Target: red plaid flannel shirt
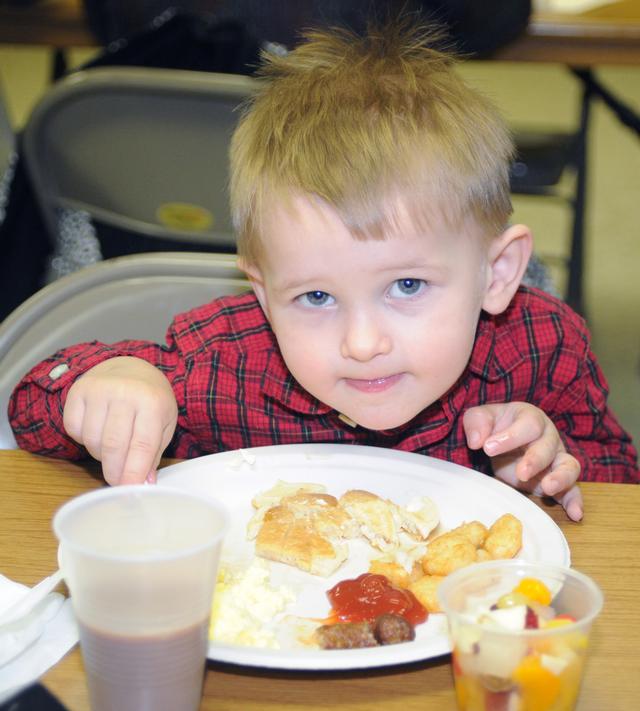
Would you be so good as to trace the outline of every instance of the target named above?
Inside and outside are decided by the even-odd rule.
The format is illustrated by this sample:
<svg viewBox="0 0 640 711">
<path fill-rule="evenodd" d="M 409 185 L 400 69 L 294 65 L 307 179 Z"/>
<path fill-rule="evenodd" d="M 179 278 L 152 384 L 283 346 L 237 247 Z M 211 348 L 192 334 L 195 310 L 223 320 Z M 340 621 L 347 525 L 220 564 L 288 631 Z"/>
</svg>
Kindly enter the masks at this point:
<svg viewBox="0 0 640 711">
<path fill-rule="evenodd" d="M 271 330 L 253 294 L 224 297 L 176 317 L 168 330 L 166 346 L 132 340 L 108 345 L 96 342 L 65 348 L 32 369 L 15 389 L 8 409 L 18 446 L 40 454 L 68 458 L 86 457 L 86 452 L 66 435 L 61 421 L 67 390 L 81 373 L 112 356 L 138 356 L 157 366 L 171 382 L 179 410 L 177 428 L 169 452 L 178 458 L 188 458 L 219 451 L 275 444 L 332 442 L 379 446 L 426 454 L 491 473 L 489 458 L 467 448 L 462 425 L 462 413 L 473 405 L 522 400 L 538 406 L 554 421 L 569 451 L 581 461 L 583 481 L 638 482 L 637 455 L 628 435 L 607 406 L 607 383 L 590 349 L 588 333 L 582 320 L 561 302 L 537 290 L 521 288 L 506 313 L 494 318 L 483 313 L 468 367 L 451 390 L 402 427 L 384 431 L 373 431 L 343 423 L 338 413 L 303 390 L 288 371 Z"/>
</svg>

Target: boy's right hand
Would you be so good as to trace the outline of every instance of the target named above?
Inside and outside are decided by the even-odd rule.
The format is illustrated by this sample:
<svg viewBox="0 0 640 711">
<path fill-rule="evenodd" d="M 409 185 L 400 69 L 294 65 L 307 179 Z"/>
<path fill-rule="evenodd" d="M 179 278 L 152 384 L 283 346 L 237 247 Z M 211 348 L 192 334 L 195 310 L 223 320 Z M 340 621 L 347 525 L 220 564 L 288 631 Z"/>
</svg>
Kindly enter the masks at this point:
<svg viewBox="0 0 640 711">
<path fill-rule="evenodd" d="M 83 374 L 70 388 L 64 408 L 63 423 L 68 435 L 85 447 L 94 458 L 101 461 L 105 479 L 110 485 L 142 483 L 146 480 L 153 480 L 162 454 L 172 438 L 177 420 L 177 404 L 170 383 L 160 370 L 143 360 L 135 357 L 115 357 L 95 366 Z"/>
</svg>

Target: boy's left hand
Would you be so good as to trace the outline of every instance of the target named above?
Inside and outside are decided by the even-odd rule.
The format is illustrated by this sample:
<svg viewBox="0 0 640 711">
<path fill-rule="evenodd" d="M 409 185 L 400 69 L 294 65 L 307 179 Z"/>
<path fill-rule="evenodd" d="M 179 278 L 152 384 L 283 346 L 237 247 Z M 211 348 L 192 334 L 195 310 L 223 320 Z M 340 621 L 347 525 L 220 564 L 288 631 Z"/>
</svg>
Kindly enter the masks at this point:
<svg viewBox="0 0 640 711">
<path fill-rule="evenodd" d="M 583 502 L 581 493 L 576 483 L 580 473 L 580 465 L 577 459 L 567 452 L 556 427 L 544 412 L 532 404 L 521 402 L 511 402 L 472 407 L 464 413 L 463 424 L 468 445 L 472 450 L 483 449 L 491 459 L 495 476 L 516 488 L 528 491 L 536 495 L 551 496 L 562 505 L 570 519 L 578 522 L 583 516 Z"/>
</svg>

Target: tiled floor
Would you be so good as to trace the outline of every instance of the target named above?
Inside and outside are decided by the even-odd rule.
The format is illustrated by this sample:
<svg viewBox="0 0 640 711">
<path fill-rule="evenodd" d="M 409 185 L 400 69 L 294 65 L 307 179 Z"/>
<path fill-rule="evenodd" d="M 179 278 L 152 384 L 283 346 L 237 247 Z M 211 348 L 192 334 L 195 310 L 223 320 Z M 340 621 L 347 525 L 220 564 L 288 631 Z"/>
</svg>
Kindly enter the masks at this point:
<svg viewBox="0 0 640 711">
<path fill-rule="evenodd" d="M 640 444 L 640 236 L 638 213 L 640 197 L 640 138 L 618 122 L 606 107 L 599 104 L 594 107 L 590 144 L 590 174 L 588 190 L 586 295 L 589 323 L 593 336 L 593 346 L 611 386 L 611 404 L 636 442 Z M 475 62 L 462 67 L 465 77 L 497 102 L 513 125 L 566 128 L 574 124 L 578 112 L 579 88 L 573 77 L 561 66 Z M 9 119 L 14 127 L 22 125 L 34 103 L 46 88 L 49 71 L 49 53 L 43 48 L 0 45 L 0 92 L 4 93 Z M 569 210 L 564 205 L 549 201 L 523 197 L 515 200 L 515 219 L 533 227 L 538 253 L 561 254 L 569 231 Z M 627 103 L 640 113 L 640 67 L 609 67 L 598 70 L 598 75 Z M 81 48 L 70 53 L 71 64 L 84 61 L 90 54 Z M 557 277 L 561 285 L 562 275 L 558 272 Z"/>
</svg>

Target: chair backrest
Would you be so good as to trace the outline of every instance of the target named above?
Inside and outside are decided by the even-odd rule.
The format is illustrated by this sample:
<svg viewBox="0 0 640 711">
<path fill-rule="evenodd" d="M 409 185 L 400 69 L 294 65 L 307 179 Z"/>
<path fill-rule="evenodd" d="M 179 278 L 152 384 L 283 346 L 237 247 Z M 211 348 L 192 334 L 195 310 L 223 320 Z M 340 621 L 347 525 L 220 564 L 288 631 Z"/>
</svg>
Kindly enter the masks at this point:
<svg viewBox="0 0 640 711">
<path fill-rule="evenodd" d="M 58 208 L 88 211 L 92 218 L 112 228 L 147 237 L 200 244 L 213 251 L 234 250 L 235 242 L 228 207 L 228 151 L 230 138 L 239 117 L 239 106 L 256 90 L 259 80 L 239 75 L 152 68 L 114 67 L 81 70 L 54 84 L 36 106 L 24 130 L 24 156 L 52 243 L 57 240 Z"/>
<path fill-rule="evenodd" d="M 8 423 L 7 408 L 9 397 L 16 384 L 31 367 L 63 346 L 96 339 L 108 343 L 126 339 L 141 339 L 163 343 L 166 331 L 174 315 L 222 295 L 240 293 L 249 289 L 249 283 L 238 269 L 232 255 L 205 253 L 175 253 L 164 252 L 128 256 L 104 261 L 80 270 L 49 284 L 20 305 L 0 326 L 0 449 L 15 448 L 15 440 Z"/>
</svg>

